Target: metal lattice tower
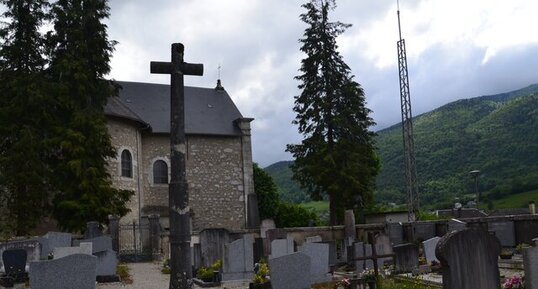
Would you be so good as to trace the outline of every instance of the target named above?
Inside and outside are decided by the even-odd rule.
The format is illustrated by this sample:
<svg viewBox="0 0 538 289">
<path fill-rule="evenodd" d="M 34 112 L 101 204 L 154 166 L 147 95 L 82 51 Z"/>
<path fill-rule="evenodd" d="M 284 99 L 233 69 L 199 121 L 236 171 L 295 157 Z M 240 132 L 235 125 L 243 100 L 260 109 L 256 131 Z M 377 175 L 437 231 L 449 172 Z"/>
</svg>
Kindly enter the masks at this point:
<svg viewBox="0 0 538 289">
<path fill-rule="evenodd" d="M 401 35 L 399 1 L 397 12 L 398 17 L 399 41 L 397 42 L 398 54 L 399 77 L 402 120 L 403 143 L 404 147 L 405 171 L 407 192 L 408 210 L 408 221 L 414 221 L 418 219 L 419 202 L 418 195 L 418 190 L 415 155 L 414 150 L 414 142 L 412 118 L 410 94 L 406 53 L 405 42 Z"/>
</svg>

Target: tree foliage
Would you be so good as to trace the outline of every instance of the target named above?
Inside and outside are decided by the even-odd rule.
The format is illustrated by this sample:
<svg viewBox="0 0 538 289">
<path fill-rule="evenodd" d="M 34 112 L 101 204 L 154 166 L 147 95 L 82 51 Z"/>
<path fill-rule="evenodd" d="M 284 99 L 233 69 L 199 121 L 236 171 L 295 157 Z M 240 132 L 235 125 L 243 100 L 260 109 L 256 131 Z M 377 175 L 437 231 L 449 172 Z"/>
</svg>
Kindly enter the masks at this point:
<svg viewBox="0 0 538 289">
<path fill-rule="evenodd" d="M 301 16 L 301 20 L 308 25 L 301 41 L 302 45 L 301 49 L 307 56 L 302 61 L 300 71 L 303 73 L 295 78 L 302 83 L 297 87 L 302 90 L 300 95 L 296 96 L 294 110 L 297 115 L 294 121 L 304 138 L 301 144 L 288 145 L 287 149 L 296 159 L 292 167 L 294 178 L 309 192 L 313 199 L 320 200 L 325 193 L 329 196 L 330 206 L 330 224 L 337 224 L 337 213 L 343 214 L 344 209 L 350 208 L 355 205 L 363 206 L 371 201 L 375 178 L 379 169 L 379 162 L 374 150 L 373 133 L 368 130 L 375 123 L 369 116 L 370 111 L 365 105 L 364 93 L 360 85 L 355 81 L 350 69 L 337 50 L 336 37 L 344 32 L 350 25 L 337 22 L 330 22 L 328 18 L 329 11 L 334 9 L 336 5 L 334 0 L 313 0 L 303 5 L 306 10 Z"/>
<path fill-rule="evenodd" d="M 45 57 L 43 57 L 44 39 L 38 30 L 45 19 L 46 2 L 42 0 L 2 0 L 0 3 L 4 4 L 7 9 L 3 15 L 8 21 L 0 30 L 0 35 L 3 40 L 0 46 L 0 106 L 0 193 L 2 197 L 2 215 L 12 223 L 4 226 L 4 234 L 13 233 L 17 235 L 24 235 L 39 222 L 46 210 L 47 197 L 51 190 L 49 181 L 50 169 L 45 161 L 47 156 L 47 144 L 48 124 L 51 117 L 49 99 L 43 94 Z"/>
<path fill-rule="evenodd" d="M 113 49 L 114 42 L 108 40 L 106 25 L 101 22 L 109 16 L 109 8 L 105 0 L 59 0 L 51 7 L 54 18 L 54 33 L 49 33 L 50 73 L 57 103 L 58 117 L 53 125 L 54 136 L 53 143 L 57 153 L 57 158 L 54 163 L 54 184 L 59 190 L 53 200 L 54 207 L 53 214 L 60 227 L 71 231 L 82 230 L 87 221 L 94 220 L 105 223 L 109 214 L 125 215 L 128 211 L 125 204 L 133 192 L 113 188 L 106 167 L 108 159 L 116 156 L 107 131 L 104 109 L 108 98 L 114 96 L 117 92 L 112 82 L 103 78 L 110 70 L 109 62 Z"/>
<path fill-rule="evenodd" d="M 73 231 L 83 230 L 87 221 L 106 222 L 109 214 L 124 215 L 128 210 L 125 205 L 133 192 L 114 189 L 106 169 L 107 159 L 116 156 L 107 131 L 104 109 L 107 99 L 115 94 L 117 90 L 112 82 L 103 78 L 110 70 L 109 62 L 115 42 L 109 41 L 103 21 L 110 14 L 106 0 L 57 0 L 51 5 L 47 0 L 0 0 L 8 10 L 2 16 L 7 20 L 0 30 L 0 152 L 0 192 L 3 198 L 2 213 L 8 214 L 14 225 L 7 226 L 20 235 L 25 234 L 44 217 L 52 213 L 61 228 Z M 52 20 L 55 29 L 44 35 L 39 31 Z"/>
</svg>

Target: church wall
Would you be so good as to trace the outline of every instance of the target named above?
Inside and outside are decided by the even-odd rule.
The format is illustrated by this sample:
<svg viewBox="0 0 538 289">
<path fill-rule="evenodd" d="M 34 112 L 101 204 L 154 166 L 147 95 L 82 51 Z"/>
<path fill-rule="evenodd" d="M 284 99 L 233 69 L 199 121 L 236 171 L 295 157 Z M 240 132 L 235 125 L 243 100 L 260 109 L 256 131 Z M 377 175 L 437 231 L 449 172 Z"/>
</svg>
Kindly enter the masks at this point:
<svg viewBox="0 0 538 289">
<path fill-rule="evenodd" d="M 225 228 L 231 230 L 245 228 L 245 212 L 241 137 L 235 137 L 195 136 L 190 134 L 187 138 L 187 181 L 189 185 L 190 203 L 194 232 L 207 228 Z M 159 159 L 164 160 L 168 165 L 170 172 L 169 149 L 169 135 L 144 135 L 142 144 L 144 152 L 143 162 L 144 166 L 144 195 L 143 202 L 145 206 L 141 214 L 158 213 L 162 216 L 167 216 L 168 198 L 168 184 L 153 184 L 153 163 Z"/>
<path fill-rule="evenodd" d="M 135 195 L 131 199 L 127 206 L 132 210 L 122 219 L 130 222 L 138 219 L 138 212 L 139 204 L 138 200 L 139 182 L 141 177 L 138 164 L 141 152 L 138 150 L 141 146 L 141 137 L 138 128 L 131 122 L 124 121 L 113 119 L 109 119 L 107 126 L 111 139 L 112 144 L 116 149 L 117 154 L 116 158 L 110 160 L 108 166 L 109 173 L 111 174 L 113 185 L 119 189 L 125 189 L 134 191 Z M 126 149 L 130 152 L 132 157 L 133 171 L 131 178 L 121 176 L 121 152 Z"/>
</svg>

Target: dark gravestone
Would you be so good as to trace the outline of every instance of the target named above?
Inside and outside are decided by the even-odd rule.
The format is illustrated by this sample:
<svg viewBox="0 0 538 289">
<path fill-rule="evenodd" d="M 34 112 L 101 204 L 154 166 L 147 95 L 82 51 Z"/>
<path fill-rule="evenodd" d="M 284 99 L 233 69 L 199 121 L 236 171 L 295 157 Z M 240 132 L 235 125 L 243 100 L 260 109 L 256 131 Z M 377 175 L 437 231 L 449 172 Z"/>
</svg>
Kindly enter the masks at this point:
<svg viewBox="0 0 538 289">
<path fill-rule="evenodd" d="M 254 243 L 254 263 L 258 263 L 264 256 L 264 248 L 263 239 L 261 238 L 255 238 Z"/>
<path fill-rule="evenodd" d="M 95 289 L 97 257 L 84 254 L 74 254 L 59 259 L 33 262 L 30 263 L 29 275 L 30 279 L 30 285 L 32 289 Z"/>
<path fill-rule="evenodd" d="M 538 238 L 538 221 L 534 220 L 522 220 L 520 221 L 515 221 L 514 223 L 515 227 L 516 241 L 517 244 L 525 243 L 529 244 L 533 244 L 533 239 Z"/>
<path fill-rule="evenodd" d="M 16 283 L 22 282 L 26 279 L 26 275 L 25 270 L 27 258 L 27 254 L 26 250 L 22 249 L 15 249 L 9 250 L 4 251 L 2 255 L 2 259 L 4 264 L 5 274 L 10 277 L 13 278 Z"/>
<path fill-rule="evenodd" d="M 498 239 L 484 230 L 478 229 L 464 229 L 464 230 L 452 232 L 444 236 L 439 242 L 436 249 L 436 255 L 442 264 L 443 272 L 443 289 L 484 289 L 499 288 L 500 280 L 498 265 L 498 259 L 501 249 L 501 245 Z"/>
<path fill-rule="evenodd" d="M 425 222 L 416 222 L 411 224 L 413 232 L 413 240 L 416 241 L 422 241 L 427 240 L 436 236 L 436 232 L 435 223 Z"/>
<path fill-rule="evenodd" d="M 86 230 L 84 234 L 84 239 L 90 239 L 102 236 L 103 235 L 99 227 L 99 222 L 91 221 L 93 222 L 88 222 L 87 225 Z"/>
<path fill-rule="evenodd" d="M 489 226 L 489 231 L 494 232 L 494 235 L 498 238 L 500 242 L 503 247 L 514 247 L 516 246 L 515 239 L 515 233 L 514 224 L 511 220 L 510 222 L 499 222 L 489 223 L 488 228 Z"/>
<path fill-rule="evenodd" d="M 230 239 L 229 232 L 225 229 L 206 229 L 200 232 L 201 258 L 203 267 L 210 267 L 215 261 L 219 260 L 223 260 L 224 256 L 224 245 L 229 243 Z"/>
<path fill-rule="evenodd" d="M 415 268 L 418 267 L 418 250 L 417 245 L 410 243 L 403 244 L 397 245 L 393 247 L 393 251 L 395 255 L 395 270 L 397 273 L 410 272 Z"/>
<path fill-rule="evenodd" d="M 247 199 L 247 203 L 248 217 L 247 224 L 248 228 L 259 228 L 260 226 L 260 220 L 258 208 L 258 204 L 257 195 L 255 194 L 248 194 Z"/>
<path fill-rule="evenodd" d="M 397 245 L 404 243 L 403 238 L 403 227 L 401 223 L 386 223 L 386 225 L 385 229 L 389 237 L 392 246 Z"/>
</svg>

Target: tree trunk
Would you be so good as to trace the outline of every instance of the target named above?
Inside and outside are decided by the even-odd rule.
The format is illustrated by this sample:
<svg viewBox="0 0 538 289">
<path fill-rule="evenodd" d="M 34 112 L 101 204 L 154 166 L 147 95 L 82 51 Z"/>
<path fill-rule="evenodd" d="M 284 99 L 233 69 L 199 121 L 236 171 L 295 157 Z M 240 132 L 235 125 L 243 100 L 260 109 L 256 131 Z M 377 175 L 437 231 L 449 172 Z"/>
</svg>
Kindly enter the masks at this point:
<svg viewBox="0 0 538 289">
<path fill-rule="evenodd" d="M 337 213 L 336 194 L 333 192 L 329 192 L 329 203 L 330 221 L 330 225 L 333 226 L 337 225 L 338 224 L 337 219 Z"/>
</svg>

